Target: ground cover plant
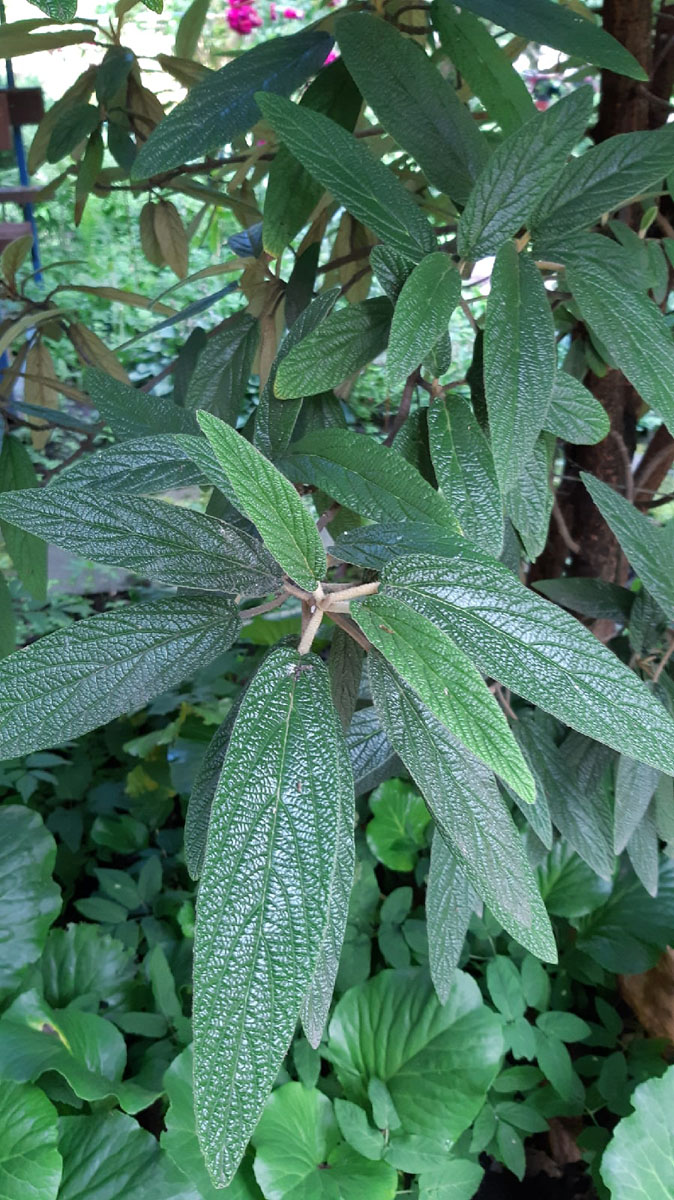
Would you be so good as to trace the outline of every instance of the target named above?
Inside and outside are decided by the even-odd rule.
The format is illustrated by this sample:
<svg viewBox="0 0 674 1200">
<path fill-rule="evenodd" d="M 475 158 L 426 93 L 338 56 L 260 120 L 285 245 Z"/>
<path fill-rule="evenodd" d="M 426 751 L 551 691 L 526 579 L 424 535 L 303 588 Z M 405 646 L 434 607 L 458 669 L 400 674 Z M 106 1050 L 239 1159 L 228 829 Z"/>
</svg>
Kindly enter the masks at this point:
<svg viewBox="0 0 674 1200">
<path fill-rule="evenodd" d="M 674 351 L 668 309 L 673 239 L 674 130 L 667 123 L 674 68 L 667 10 L 615 2 L 602 23 L 581 5 L 435 2 L 318 12 L 297 31 L 259 40 L 214 71 L 197 59 L 207 5 L 191 5 L 173 58 L 159 61 L 188 91 L 166 116 L 125 38 L 125 6 L 95 32 L 62 5 L 37 22 L 4 27 L 4 53 L 91 42 L 92 63 L 37 127 L 30 159 L 60 167 L 51 188 L 73 189 L 75 222 L 114 185 L 135 204 L 144 254 L 190 284 L 215 277 L 216 290 L 184 307 L 101 283 L 96 298 L 149 312 L 154 333 L 191 328 L 176 357 L 138 369 L 134 338 L 115 355 L 64 297 L 32 279 L 25 238 L 3 253 L 4 347 L 15 355 L 3 379 L 0 520 L 9 570 L 1 591 L 0 746 L 5 895 L 0 1068 L 7 1119 L 0 1152 L 6 1196 L 92 1196 L 324 1198 L 470 1198 L 514 1177 L 563 1195 L 671 1196 L 671 1017 L 643 999 L 671 988 L 674 721 L 672 535 L 667 478 L 674 456 Z M 48 546 L 123 572 L 114 601 L 64 601 L 45 612 Z M 218 260 L 188 275 L 189 242 L 213 209 L 225 207 L 239 224 Z M 556 50 L 553 99 L 535 94 L 513 64 L 532 42 Z M 66 338 L 86 371 L 63 379 L 51 351 Z M 241 13 L 228 23 L 235 36 L 255 25 Z M 200 203 L 188 225 L 181 196 Z"/>
</svg>

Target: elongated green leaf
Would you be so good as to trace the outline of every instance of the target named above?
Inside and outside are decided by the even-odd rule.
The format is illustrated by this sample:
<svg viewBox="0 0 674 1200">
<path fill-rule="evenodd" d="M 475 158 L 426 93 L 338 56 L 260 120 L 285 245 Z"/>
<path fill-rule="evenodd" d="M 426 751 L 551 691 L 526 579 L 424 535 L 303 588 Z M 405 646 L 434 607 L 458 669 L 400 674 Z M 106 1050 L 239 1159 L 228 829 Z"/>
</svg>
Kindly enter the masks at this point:
<svg viewBox="0 0 674 1200">
<path fill-rule="evenodd" d="M 660 778 L 658 772 L 623 755 L 619 760 L 616 774 L 614 820 L 614 848 L 616 853 L 622 852 L 647 811 L 653 797 Z"/>
<path fill-rule="evenodd" d="M 56 1200 L 62 1173 L 62 1160 L 57 1148 L 58 1134 L 58 1113 L 43 1091 L 36 1087 L 3 1081 L 0 1097 L 0 1193 L 5 1200 Z"/>
<path fill-rule="evenodd" d="M 379 236 L 384 243 L 416 262 L 436 248 L 435 236 L 429 223 L 415 203 L 410 194 L 391 172 L 349 133 L 323 114 L 303 109 L 277 96 L 259 96 L 258 101 L 264 116 L 273 126 L 281 139 L 303 166 L 355 217 Z"/>
<path fill-rule="evenodd" d="M 428 429 L 431 455 L 439 487 L 448 500 L 460 523 L 465 536 L 486 552 L 498 557 L 503 546 L 503 509 L 491 449 L 468 402 L 462 397 L 456 396 L 451 400 L 437 399 L 428 410 Z"/>
<path fill-rule="evenodd" d="M 364 658 L 364 651 L 346 631 L 338 627 L 334 629 L 330 650 L 329 666 L 333 704 L 340 718 L 343 730 L 347 734 L 356 708 L 361 681 Z"/>
<path fill-rule="evenodd" d="M 51 878 L 56 856 L 56 844 L 37 813 L 19 805 L 8 805 L 0 808 L 0 943 L 4 947 L 0 964 L 0 996 L 4 997 L 16 989 L 27 966 L 38 959 L 46 941 L 49 928 L 61 910 L 60 890 Z"/>
<path fill-rule="evenodd" d="M 402 764 L 387 738 L 376 709 L 371 706 L 358 710 L 354 715 L 346 739 L 354 775 L 355 789 L 357 796 L 370 791 L 384 781 L 399 775 L 402 769 Z"/>
<path fill-rule="evenodd" d="M 101 369 L 90 367 L 85 373 L 85 386 L 93 405 L 118 438 L 123 440 L 173 432 L 197 432 L 194 416 L 163 397 L 155 396 L 117 380 Z"/>
<path fill-rule="evenodd" d="M 416 520 L 434 523 L 448 531 L 458 532 L 458 523 L 449 505 L 399 453 L 353 431 L 333 429 L 310 434 L 292 446 L 290 451 L 279 463 L 285 474 L 295 481 L 314 484 L 344 506 L 372 520 L 389 519 L 393 521 Z"/>
<path fill-rule="evenodd" d="M 380 18 L 366 14 L 342 16 L 337 25 L 337 39 L 348 68 L 369 105 L 394 139 L 415 158 L 431 183 L 458 203 L 465 203 L 472 184 L 488 158 L 489 148 L 467 107 L 459 100 L 454 89 L 420 48 Z"/>
<path fill-rule="evenodd" d="M 263 242 L 265 250 L 274 257 L 279 256 L 309 219 L 322 194 L 322 187 L 285 146 L 281 145 L 272 164 L 269 174 L 263 214 Z M 342 60 L 338 59 L 320 72 L 307 89 L 300 102 L 301 106 L 323 113 L 347 130 L 352 130 L 359 115 L 362 99 L 353 80 Z"/>
<path fill-rule="evenodd" d="M 461 297 L 461 278 L 454 264 L 447 254 L 437 251 L 423 259 L 416 267 L 403 285 L 394 310 L 387 355 L 387 370 L 390 387 L 400 385 L 431 351 L 440 337 L 446 333 L 450 318 Z"/>
<path fill-rule="evenodd" d="M 6 547 L 20 580 L 38 603 L 44 603 L 46 598 L 47 576 L 47 551 L 44 542 L 31 534 L 27 534 L 0 519 L 0 530 Z M 17 437 L 6 435 L 0 445 L 0 493 L 17 489 L 27 490 L 36 488 L 38 483 L 37 476 L 28 452 Z"/>
<path fill-rule="evenodd" d="M 484 354 L 484 379 L 493 453 L 497 476 L 504 495 L 518 484 L 523 465 L 532 454 L 539 434 L 544 427 L 556 379 L 556 351 L 554 326 L 547 295 L 540 272 L 531 259 L 517 252 L 513 243 L 507 243 L 497 254 L 487 309 Z"/>
<path fill-rule="evenodd" d="M 191 510 L 153 500 L 120 496 L 110 498 L 62 487 L 55 489 L 33 489 L 0 495 L 0 519 L 33 533 L 50 543 L 109 565 L 119 566 L 165 583 L 208 590 L 213 589 L 245 596 L 263 596 L 281 583 L 281 572 L 267 551 L 254 539 L 225 523 Z"/>
<path fill-rule="evenodd" d="M 504 927 L 523 945 L 540 957 L 556 962 L 555 943 L 547 916 L 520 837 L 491 773 L 462 748 L 406 683 L 390 668 L 381 655 L 371 652 L 369 656 L 369 676 L 376 705 L 389 738 L 425 797 L 440 832 L 448 842 L 472 885 Z"/>
<path fill-rule="evenodd" d="M 292 436 L 302 405 L 302 400 L 280 402 L 273 392 L 278 367 L 288 353 L 319 326 L 332 310 L 339 295 L 339 288 L 334 288 L 317 296 L 297 317 L 279 348 L 263 391 L 255 414 L 254 445 L 269 458 L 274 459 L 286 450 Z"/>
<path fill-rule="evenodd" d="M 202 870 L 207 840 L 208 828 L 213 800 L 222 769 L 233 726 L 240 703 L 235 703 L 223 723 L 216 732 L 209 743 L 193 784 L 189 799 L 185 822 L 185 859 L 188 870 L 192 879 L 198 879 Z"/>
<path fill-rule="evenodd" d="M 291 399 L 320 393 L 336 386 L 380 354 L 387 345 L 393 308 L 387 298 L 378 297 L 356 304 L 351 304 L 328 315 L 316 329 L 290 348 L 278 366 L 274 386 L 274 394 L 281 399 Z"/>
<path fill-rule="evenodd" d="M 580 477 L 644 585 L 661 606 L 670 618 L 674 620 L 674 579 L 672 573 L 671 553 L 665 531 L 650 518 L 638 510 L 625 498 L 601 481 L 584 472 Z"/>
<path fill-rule="evenodd" d="M 634 871 L 645 890 L 653 897 L 657 897 L 659 886 L 659 862 L 660 846 L 655 814 L 655 805 L 651 805 L 638 823 L 627 844 L 627 855 Z"/>
<path fill-rule="evenodd" d="M 593 91 L 590 87 L 582 86 L 557 102 L 544 113 L 538 113 L 499 145 L 480 174 L 467 202 L 458 227 L 458 249 L 462 257 L 474 260 L 495 252 L 526 223 L 563 168 L 567 156 L 582 137 L 592 112 Z"/>
<path fill-rule="evenodd" d="M 229 424 L 234 424 L 242 406 L 259 337 L 259 323 L 247 313 L 240 313 L 231 318 L 208 342 L 198 359 L 189 383 L 185 404 L 187 409 L 199 409 L 214 413 Z"/>
<path fill-rule="evenodd" d="M 674 1068 L 670 1066 L 661 1078 L 648 1080 L 637 1087 L 631 1099 L 635 1111 L 618 1123 L 601 1162 L 601 1176 L 614 1200 L 668 1200 L 674 1189 Z"/>
<path fill-rule="evenodd" d="M 238 612 L 231 603 L 216 598 L 176 596 L 127 606 L 88 618 L 43 638 L 0 662 L 0 759 L 63 743 L 128 711 L 135 711 L 155 696 L 189 677 L 198 668 L 207 664 L 232 643 L 239 630 Z"/>
<path fill-rule="evenodd" d="M 60 1200 L 108 1200 L 116 1194 L 130 1200 L 213 1200 L 207 1193 L 205 1198 L 187 1177 L 174 1168 L 154 1137 L 128 1116 L 114 1112 L 62 1117 L 60 1123 L 59 1149 L 63 1155 L 63 1180 L 58 1194 Z"/>
<path fill-rule="evenodd" d="M 531 454 L 522 466 L 517 484 L 506 496 L 506 511 L 519 535 L 528 558 L 533 561 L 542 553 L 546 545 L 554 497 L 551 485 L 551 477 L 554 460 L 555 440 L 552 435 L 543 434 L 538 439 Z"/>
<path fill-rule="evenodd" d="M 579 577 L 563 577 L 555 579 L 535 581 L 534 586 L 542 595 L 560 605 L 580 614 L 596 618 L 607 618 L 621 624 L 625 623 L 628 618 L 636 595 L 628 589 L 606 581 Z"/>
<path fill-rule="evenodd" d="M 421 554 L 391 563 L 383 572 L 383 594 L 404 596 L 408 603 L 444 629 L 483 671 L 579 731 L 666 772 L 674 774 L 674 723 L 634 673 L 573 618 L 525 588 L 507 568 L 466 547 L 451 561 Z"/>
<path fill-rule="evenodd" d="M 606 411 L 601 404 L 584 385 L 563 370 L 557 373 L 552 396 L 545 420 L 544 428 L 558 437 L 572 444 L 594 444 L 601 441 L 609 434 L 610 422 Z"/>
<path fill-rule="evenodd" d="M 427 920 L 431 978 L 441 1004 L 446 1003 L 450 994 L 452 979 L 460 959 L 470 919 L 477 902 L 477 897 L 457 856 L 436 829 L 431 846 L 430 868 L 427 883 L 425 911 Z"/>
<path fill-rule="evenodd" d="M 323 64 L 332 44 L 332 38 L 325 32 L 308 29 L 295 34 L 261 43 L 206 77 L 190 90 L 186 99 L 165 118 L 144 144 L 133 166 L 133 178 L 142 179 L 199 157 L 213 147 L 229 143 L 259 121 L 260 114 L 255 94 L 267 90 L 290 94 Z"/>
<path fill-rule="evenodd" d="M 359 527 L 341 534 L 330 547 L 331 555 L 343 561 L 380 571 L 390 560 L 416 553 L 426 553 L 452 558 L 461 551 L 464 540 L 452 531 L 448 532 L 434 524 L 423 521 L 395 521 Z"/>
<path fill-rule="evenodd" d="M 600 67 L 641 80 L 646 79 L 646 73 L 634 57 L 616 40 L 592 20 L 588 20 L 572 9 L 547 0 L 457 0 L 460 6 L 531 41 L 548 45 Z"/>
<path fill-rule="evenodd" d="M 533 803 L 535 796 L 535 784 L 500 707 L 477 670 L 463 652 L 427 619 L 393 597 L 373 596 L 351 604 L 352 614 L 371 643 L 382 653 L 444 726 L 450 730 L 461 744 L 514 788 L 524 800 Z"/>
<path fill-rule="evenodd" d="M 200 889 L 195 954 L 195 1094 L 199 1136 L 211 1175 L 221 1186 L 232 1178 L 286 1052 L 334 917 L 332 908 L 335 886 L 339 892 L 336 860 L 343 807 L 353 803 L 352 780 L 346 747 L 331 703 L 328 671 L 315 656 L 302 657 L 286 646 L 272 650 L 245 693 L 232 734 L 211 817 Z"/>
<path fill-rule="evenodd" d="M 603 252 L 604 237 L 589 235 L 578 254 L 567 266 L 567 281 L 584 319 L 607 349 L 615 365 L 625 374 L 644 400 L 665 422 L 670 430 L 674 430 L 674 344 L 671 331 L 657 305 L 647 296 L 630 285 Z"/>
<path fill-rule="evenodd" d="M 593 225 L 605 214 L 617 209 L 652 185 L 658 184 L 674 167 L 674 130 L 666 128 L 654 131 L 622 134 L 609 138 L 567 163 L 560 175 L 553 190 L 543 199 L 532 221 L 532 236 L 538 253 L 539 247 L 554 246 L 577 230 Z"/>
<path fill-rule="evenodd" d="M 301 587 L 313 592 L 328 568 L 325 551 L 310 514 L 293 487 L 263 455 L 232 428 L 209 413 L 199 413 L 198 419 L 228 480 L 240 509 L 257 527 L 269 550 L 287 573 Z"/>
<path fill-rule="evenodd" d="M 11 595 L 3 575 L 0 574 L 0 658 L 4 657 L 12 652 L 16 646 L 16 628 Z"/>
<path fill-rule="evenodd" d="M 498 124 L 506 136 L 513 132 L 535 114 L 532 98 L 523 79 L 514 68 L 511 62 L 482 23 L 468 11 L 457 12 L 452 5 L 441 0 L 434 0 L 432 7 L 432 18 L 443 47 L 456 69 L 485 107 L 490 119 Z"/>
<path fill-rule="evenodd" d="M 49 487 L 55 489 L 65 485 L 85 489 L 102 490 L 107 493 L 156 494 L 175 488 L 207 484 L 210 479 L 191 459 L 170 434 L 138 438 L 91 453 L 79 459 L 70 467 L 56 475 Z"/>
</svg>

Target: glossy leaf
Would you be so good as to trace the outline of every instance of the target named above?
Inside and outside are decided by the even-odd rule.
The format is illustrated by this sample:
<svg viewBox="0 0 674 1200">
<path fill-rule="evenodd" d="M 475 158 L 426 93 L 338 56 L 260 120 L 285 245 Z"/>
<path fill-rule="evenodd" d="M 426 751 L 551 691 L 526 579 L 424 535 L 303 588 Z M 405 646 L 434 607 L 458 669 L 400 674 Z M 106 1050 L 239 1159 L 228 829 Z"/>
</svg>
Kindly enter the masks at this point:
<svg viewBox="0 0 674 1200">
<path fill-rule="evenodd" d="M 591 116 L 593 96 L 591 88 L 582 86 L 558 101 L 545 112 L 537 114 L 502 142 L 493 153 L 477 179 L 460 219 L 457 237 L 458 250 L 463 258 L 474 260 L 494 253 L 528 221 L 543 197 L 554 184 L 570 152 L 581 139 Z"/>
<path fill-rule="evenodd" d="M 499 1018 L 483 1004 L 476 982 L 461 972 L 456 972 L 447 1004 L 440 1005 L 427 973 L 421 969 L 385 970 L 345 994 L 336 1007 L 329 1029 L 329 1055 L 348 1099 L 364 1105 L 368 1098 L 368 1085 L 376 1079 L 385 1083 L 405 1133 L 433 1139 L 440 1152 L 461 1134 L 478 1113 L 499 1066 L 502 1053 L 502 1036 Z"/>
<path fill-rule="evenodd" d="M 547 295 L 540 272 L 531 259 L 517 252 L 513 243 L 508 243 L 497 254 L 487 308 L 484 353 L 484 381 L 495 467 L 503 495 L 518 487 L 522 470 L 533 452 L 538 437 L 545 424 L 556 380 L 556 351 L 554 325 Z"/>
<path fill-rule="evenodd" d="M 390 869 L 399 872 L 411 871 L 415 868 L 419 854 L 426 846 L 430 815 L 422 797 L 413 785 L 398 777 L 380 784 L 370 798 L 369 803 L 373 816 L 366 826 L 366 836 L 368 847 L 377 860 Z"/>
<path fill-rule="evenodd" d="M 458 858 L 438 831 L 435 831 L 431 847 L 430 871 L 428 876 L 425 907 L 427 920 L 431 978 L 441 1004 L 446 1003 L 450 994 L 452 980 L 460 959 L 471 915 L 478 901 Z"/>
<path fill-rule="evenodd" d="M 468 11 L 457 12 L 452 5 L 441 0 L 434 0 L 432 7 L 432 18 L 443 48 L 457 71 L 486 109 L 490 119 L 498 123 L 505 135 L 512 133 L 535 114 L 533 101 L 524 81 L 490 33 L 480 21 Z"/>
<path fill-rule="evenodd" d="M 556 376 L 553 392 L 545 420 L 544 428 L 570 444 L 594 444 L 603 440 L 609 433 L 610 423 L 606 410 L 584 385 L 564 371 L 559 371 Z"/>
<path fill-rule="evenodd" d="M 61 907 L 60 890 L 51 877 L 56 855 L 56 843 L 45 827 L 39 814 L 20 805 L 11 804 L 0 807 L 0 939 L 3 949 L 0 971 L 0 995 L 7 996 L 19 985 L 28 965 L 36 962 L 42 952 L 50 926 L 59 914 Z"/>
<path fill-rule="evenodd" d="M 93 404 L 102 419 L 110 426 L 116 438 L 124 440 L 174 432 L 198 432 L 194 417 L 165 398 L 153 395 L 117 380 L 98 368 L 90 367 L 85 373 L 85 386 Z"/>
<path fill-rule="evenodd" d="M 270 653 L 246 692 L 234 726 L 212 810 L 200 888 L 195 954 L 195 1096 L 200 1140 L 213 1180 L 221 1185 L 232 1179 L 283 1060 L 330 929 L 341 881 L 336 860 L 339 829 L 353 789 L 347 753 L 331 703 L 327 670 L 315 656 L 301 657 L 289 647 L 279 647 Z M 244 855 L 247 870 L 238 869 Z"/>
<path fill-rule="evenodd" d="M 555 961 L 556 953 L 552 931 L 519 835 L 491 773 L 463 749 L 381 656 L 371 652 L 369 659 L 369 674 L 375 702 L 388 736 L 422 793 L 441 833 L 451 847 L 475 890 L 484 900 L 504 927 L 519 941 L 538 956 Z"/>
<path fill-rule="evenodd" d="M 394 597 L 376 595 L 351 605 L 352 614 L 370 642 L 383 654 L 434 715 L 456 738 L 461 745 L 510 784 L 526 802 L 534 802 L 535 784 L 511 732 L 502 710 L 468 657 L 428 619 Z"/>
<path fill-rule="evenodd" d="M 234 493 L 239 508 L 257 527 L 270 552 L 292 579 L 301 587 L 313 592 L 326 573 L 327 565 L 325 552 L 312 517 L 293 487 L 265 457 L 232 428 L 209 413 L 200 413 L 198 418 Z"/>
<path fill-rule="evenodd" d="M 465 203 L 472 184 L 488 157 L 489 148 L 467 107 L 459 100 L 451 83 L 445 80 L 426 54 L 410 40 L 378 17 L 366 14 L 350 14 L 340 18 L 337 25 L 337 38 L 347 66 L 367 102 L 395 141 L 413 156 L 430 182 L 458 203 Z"/>
<path fill-rule="evenodd" d="M 56 1200 L 62 1175 L 62 1160 L 57 1148 L 58 1134 L 58 1112 L 43 1091 L 37 1087 L 12 1083 L 5 1080 L 0 1091 L 0 1193 L 4 1200 Z"/>
<path fill-rule="evenodd" d="M 670 618 L 674 620 L 674 581 L 671 568 L 671 555 L 666 532 L 625 498 L 605 483 L 584 472 L 580 476 L 592 498 L 617 539 L 622 549 L 644 585 Z"/>
<path fill-rule="evenodd" d="M 668 1200 L 674 1188 L 674 1068 L 670 1066 L 662 1077 L 649 1079 L 638 1086 L 630 1099 L 635 1111 L 618 1123 L 601 1162 L 601 1176 L 614 1200 Z"/>
<path fill-rule="evenodd" d="M 506 568 L 466 548 L 452 560 L 417 555 L 390 564 L 383 572 L 383 594 L 404 595 L 407 602 L 444 629 L 484 672 L 583 733 L 666 772 L 674 772 L 673 721 L 634 674 L 573 618 L 528 590 Z"/>
<path fill-rule="evenodd" d="M 323 114 L 304 109 L 278 97 L 259 95 L 258 100 L 264 116 L 272 125 L 283 142 L 308 171 L 354 216 L 389 246 L 416 262 L 436 248 L 435 236 L 428 221 L 416 205 L 410 194 L 393 174 L 349 133 Z"/>
<path fill-rule="evenodd" d="M 46 598 L 47 578 L 47 555 L 45 543 L 38 538 L 19 530 L 0 519 L 0 530 L 8 553 L 22 583 L 38 603 L 44 603 Z M 0 495 L 7 491 L 36 489 L 38 484 L 37 476 L 28 452 L 17 437 L 6 435 L 0 444 Z"/>
<path fill-rule="evenodd" d="M 117 1111 L 105 1113 L 61 1117 L 59 1147 L 63 1157 L 63 1178 L 58 1200 L 109 1200 L 115 1193 L 129 1200 L 198 1200 L 211 1200 L 195 1189 L 190 1181 L 173 1167 L 153 1136 L 132 1119 Z"/>
<path fill-rule="evenodd" d="M 281 573 L 271 557 L 257 541 L 230 525 L 184 507 L 136 497 L 128 498 L 121 495 L 110 498 L 62 487 L 55 489 L 32 489 L 28 491 L 0 494 L 0 518 L 76 554 L 110 565 L 123 567 L 140 576 L 187 588 L 212 589 L 244 596 L 263 596 L 281 584 Z"/>
<path fill-rule="evenodd" d="M 313 484 L 346 507 L 372 520 L 411 521 L 432 522 L 446 530 L 458 533 L 458 524 L 449 505 L 395 449 L 386 447 L 354 431 L 333 429 L 309 434 L 294 444 L 279 464 L 285 473 L 295 481 Z"/>
<path fill-rule="evenodd" d="M 456 396 L 450 401 L 439 397 L 428 409 L 428 429 L 431 455 L 439 487 L 455 513 L 466 537 L 477 546 L 496 557 L 500 554 L 503 543 L 503 508 L 491 449 L 468 402 L 462 397 Z"/>
<path fill-rule="evenodd" d="M 351 304 L 327 315 L 319 326 L 291 348 L 278 365 L 274 385 L 274 394 L 282 400 L 317 394 L 337 386 L 375 358 L 385 349 L 388 339 L 392 313 L 391 304 L 386 298 L 379 297 L 356 304 Z"/>
<path fill-rule="evenodd" d="M 387 371 L 390 387 L 402 385 L 411 373 L 431 351 L 440 337 L 446 333 L 450 318 L 461 297 L 461 279 L 455 265 L 447 254 L 437 251 L 423 259 L 414 269 L 404 284 L 397 300 L 393 316 L 387 354 Z"/>
<path fill-rule="evenodd" d="M 133 951 L 106 932 L 98 925 L 77 923 L 50 931 L 40 962 L 45 1000 L 55 1008 L 65 1008 L 80 996 L 92 996 L 110 1006 L 117 1005 L 123 1000 L 136 973 Z"/>
<path fill-rule="evenodd" d="M 239 630 L 238 612 L 229 602 L 215 598 L 178 596 L 117 608 L 72 624 L 69 628 L 52 633 L 0 662 L 0 759 L 63 743 L 128 711 L 136 711 L 155 696 L 189 677 L 196 669 L 209 663 L 233 641 Z"/>
<path fill-rule="evenodd" d="M 210 73 L 190 90 L 186 99 L 165 118 L 144 144 L 132 168 L 133 178 L 142 179 L 199 157 L 213 146 L 229 143 L 252 127 L 259 120 L 260 112 L 255 97 L 260 91 L 292 92 L 322 65 L 332 45 L 332 38 L 325 32 L 308 29 L 287 37 L 279 37 L 258 45 L 232 60 L 215 73 Z"/>
<path fill-rule="evenodd" d="M 602 68 L 640 80 L 645 79 L 645 72 L 635 58 L 615 39 L 593 21 L 573 10 L 556 4 L 549 0 L 457 0 L 460 6 L 531 41 L 547 45 Z"/>
</svg>

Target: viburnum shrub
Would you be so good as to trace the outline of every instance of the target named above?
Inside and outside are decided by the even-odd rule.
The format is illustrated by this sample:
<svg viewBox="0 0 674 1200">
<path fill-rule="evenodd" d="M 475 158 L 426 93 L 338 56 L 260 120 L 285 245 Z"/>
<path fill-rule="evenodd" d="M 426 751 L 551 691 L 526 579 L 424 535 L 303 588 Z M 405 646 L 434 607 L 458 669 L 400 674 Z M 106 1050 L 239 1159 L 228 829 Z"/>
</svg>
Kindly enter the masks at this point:
<svg viewBox="0 0 674 1200">
<path fill-rule="evenodd" d="M 228 650 L 246 623 L 267 617 L 270 648 L 207 750 L 187 811 L 184 853 L 198 885 L 193 1015 L 195 1112 L 202 1151 L 216 1187 L 230 1184 L 253 1135 L 299 1020 L 313 1047 L 324 1037 L 347 919 L 354 869 L 354 755 L 379 763 L 396 754 L 423 797 L 434 827 L 427 892 L 430 974 L 440 998 L 438 1025 L 472 1009 L 468 984 L 451 985 L 470 914 L 481 902 L 529 954 L 553 963 L 558 951 L 533 867 L 558 834 L 606 880 L 624 847 L 643 886 L 657 890 L 660 839 L 670 840 L 674 735 L 670 621 L 674 618 L 672 529 L 646 516 L 654 489 L 632 474 L 637 420 L 661 442 L 646 461 L 670 461 L 674 411 L 674 345 L 664 307 L 670 283 L 671 225 L 657 207 L 674 164 L 674 128 L 626 132 L 591 143 L 596 91 L 570 74 L 564 95 L 541 112 L 483 17 L 568 56 L 584 80 L 592 66 L 633 82 L 646 77 L 635 57 L 592 19 L 562 5 L 437 0 L 421 10 L 350 11 L 256 46 L 201 79 L 147 137 L 129 123 L 128 186 L 147 193 L 175 185 L 200 155 L 204 174 L 230 165 L 216 155 L 233 145 L 238 184 L 249 169 L 246 232 L 235 239 L 241 305 L 176 372 L 176 399 L 139 390 L 99 363 L 84 379 L 91 402 L 115 437 L 114 445 L 82 456 L 43 488 L 31 486 L 15 446 L 4 461 L 0 522 L 18 569 L 42 540 L 161 583 L 163 595 L 87 618 L 11 654 L 0 663 L 0 757 L 54 746 L 146 704 Z M 90 79 L 99 107 L 77 95 L 47 130 L 50 162 L 66 144 L 64 111 L 76 132 L 66 150 L 114 130 L 113 87 L 99 84 L 108 56 Z M 384 1105 L 376 1053 L 356 1071 L 346 1018 L 329 1046 L 349 1101 Z M 181 236 L 165 198 L 150 203 L 159 252 L 169 261 Z M 380 380 L 393 415 L 364 429 L 360 378 Z M 194 485 L 211 491 L 206 513 L 151 497 Z M 424 1137 L 406 1091 L 391 1082 L 391 1096 L 411 1136 Z M 495 1077 L 504 1047 L 497 1027 L 473 1035 L 493 1040 L 487 1076 Z M 280 617 L 300 611 L 300 637 L 288 636 Z M 452 342 L 459 340 L 468 371 L 455 371 Z M 609 548 L 591 566 L 599 526 Z M 381 1012 L 398 1002 L 381 983 Z M 114 77 L 121 96 L 136 67 Z M 247 401 L 251 373 L 260 382 L 254 406 Z M 60 316 L 47 300 L 35 320 Z M 265 1110 L 264 1129 L 273 1129 L 275 1104 Z M 362 735 L 348 747 L 355 712 Z"/>
</svg>

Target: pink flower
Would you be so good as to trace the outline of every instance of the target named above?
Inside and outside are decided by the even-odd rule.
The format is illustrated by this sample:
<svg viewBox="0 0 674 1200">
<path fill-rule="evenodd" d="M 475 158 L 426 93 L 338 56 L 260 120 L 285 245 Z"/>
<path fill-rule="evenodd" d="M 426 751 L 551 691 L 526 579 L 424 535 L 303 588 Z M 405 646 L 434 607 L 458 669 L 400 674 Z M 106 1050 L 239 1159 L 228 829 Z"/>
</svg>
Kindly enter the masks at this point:
<svg viewBox="0 0 674 1200">
<path fill-rule="evenodd" d="M 291 20 L 303 18 L 304 14 L 301 10 L 296 9 L 292 7 L 287 7 L 282 10 L 281 15 L 285 18 Z"/>
<path fill-rule="evenodd" d="M 274 21 L 277 20 L 277 7 L 276 3 L 272 2 L 269 7 L 270 20 Z"/>
<path fill-rule="evenodd" d="M 244 0 L 230 0 L 230 6 L 227 13 L 227 22 L 232 31 L 241 35 L 247 35 L 262 24 L 261 18 L 252 5 Z"/>
</svg>

